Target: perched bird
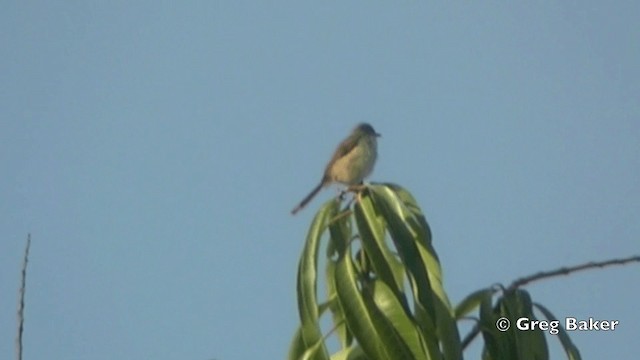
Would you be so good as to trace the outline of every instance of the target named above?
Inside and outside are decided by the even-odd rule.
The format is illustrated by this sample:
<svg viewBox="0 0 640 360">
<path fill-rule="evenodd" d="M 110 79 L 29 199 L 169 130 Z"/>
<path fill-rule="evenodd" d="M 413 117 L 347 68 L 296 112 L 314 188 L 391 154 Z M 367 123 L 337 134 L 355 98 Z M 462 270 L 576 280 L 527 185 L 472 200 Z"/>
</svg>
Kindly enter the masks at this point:
<svg viewBox="0 0 640 360">
<path fill-rule="evenodd" d="M 363 179 L 370 175 L 374 167 L 377 157 L 377 138 L 381 135 L 376 133 L 372 126 L 366 123 L 361 123 L 356 126 L 348 137 L 339 144 L 332 158 L 326 166 L 321 182 L 290 212 L 294 215 L 306 206 L 321 189 L 333 183 L 341 183 L 347 185 L 354 185 L 362 183 Z"/>
</svg>

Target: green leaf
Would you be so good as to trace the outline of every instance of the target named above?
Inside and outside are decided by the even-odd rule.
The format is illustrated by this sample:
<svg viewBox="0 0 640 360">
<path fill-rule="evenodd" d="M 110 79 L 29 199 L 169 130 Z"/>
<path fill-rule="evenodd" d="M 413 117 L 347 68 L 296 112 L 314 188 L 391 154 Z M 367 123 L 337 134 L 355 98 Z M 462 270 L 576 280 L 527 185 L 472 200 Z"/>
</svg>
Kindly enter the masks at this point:
<svg viewBox="0 0 640 360">
<path fill-rule="evenodd" d="M 315 217 L 309 231 L 298 269 L 297 287 L 298 305 L 299 315 L 301 320 L 300 337 L 307 348 L 314 346 L 319 346 L 319 351 L 314 350 L 312 359 L 324 360 L 329 358 L 328 350 L 324 344 L 323 337 L 319 322 L 319 314 L 317 294 L 317 276 L 318 254 L 322 234 L 327 225 L 336 213 L 337 209 L 337 204 L 333 202 L 324 206 Z"/>
<path fill-rule="evenodd" d="M 363 296 L 358 287 L 358 275 L 352 262 L 351 251 L 348 247 L 345 252 L 338 261 L 335 272 L 337 295 L 349 328 L 366 354 L 369 358 L 382 360 L 393 359 L 412 359 L 411 354 L 407 346 L 395 332 L 392 326 L 386 321 L 369 296 Z"/>
<path fill-rule="evenodd" d="M 557 336 L 565 351 L 568 359 L 573 360 L 581 360 L 581 356 L 578 349 L 572 342 L 567 332 L 561 325 L 557 327 L 558 332 Z M 547 308 L 542 305 L 538 303 L 533 303 L 533 306 L 541 312 L 542 312 L 546 319 L 550 321 L 558 320 Z"/>
<path fill-rule="evenodd" d="M 508 293 L 503 297 L 502 306 L 504 310 L 503 315 L 512 321 L 511 328 L 508 332 L 512 337 L 514 341 L 512 347 L 517 353 L 517 358 L 524 360 L 544 360 L 549 358 L 548 349 L 544 333 L 539 327 L 525 331 L 517 329 L 515 322 L 519 319 L 525 317 L 531 320 L 536 320 L 533 311 L 530 295 L 524 290 L 519 289 Z"/>
<path fill-rule="evenodd" d="M 433 345 L 434 338 L 439 340 L 443 350 L 445 359 L 457 360 L 462 357 L 460 338 L 453 310 L 443 287 L 441 269 L 437 255 L 431 244 L 431 231 L 419 208 L 413 199 L 408 193 L 398 186 L 386 184 L 371 186 L 371 191 L 374 204 L 386 221 L 391 238 L 408 273 L 413 292 L 418 317 L 423 328 L 425 338 L 432 342 L 429 344 L 430 354 L 434 355 L 437 347 Z M 409 201 L 406 205 L 402 200 Z"/>
<path fill-rule="evenodd" d="M 373 295 L 375 303 L 380 310 L 393 326 L 399 336 L 407 345 L 412 354 L 414 359 L 430 359 L 432 358 L 426 350 L 426 343 L 418 326 L 414 323 L 412 319 L 405 311 L 405 309 L 388 286 L 383 282 L 378 280 L 373 283 Z"/>
<path fill-rule="evenodd" d="M 361 346 L 356 345 L 342 350 L 332 355 L 331 360 L 369 360 L 362 350 Z"/>
<path fill-rule="evenodd" d="M 485 288 L 474 292 L 467 296 L 461 303 L 456 306 L 455 311 L 455 318 L 459 320 L 480 306 L 481 302 L 488 296 L 490 297 L 494 294 L 494 290 L 490 288 Z"/>
<path fill-rule="evenodd" d="M 326 279 L 327 285 L 327 295 L 329 299 L 328 303 L 330 308 L 333 322 L 335 328 L 335 332 L 343 349 L 349 347 L 353 341 L 353 337 L 347 326 L 343 311 L 338 302 L 337 295 L 337 291 L 335 285 L 335 268 L 336 264 L 335 261 L 328 260 L 327 265 Z"/>
<path fill-rule="evenodd" d="M 480 310 L 480 319 L 479 326 L 484 340 L 483 359 L 502 359 L 501 355 L 504 351 L 501 341 L 501 333 L 496 328 L 496 321 L 501 317 L 495 315 L 491 296 L 486 297 L 481 299 Z"/>
<path fill-rule="evenodd" d="M 306 347 L 303 339 L 302 338 L 301 328 L 299 327 L 296 331 L 288 353 L 288 359 L 292 360 L 296 359 L 300 359 L 303 355 L 305 351 Z"/>
<path fill-rule="evenodd" d="M 404 307 L 409 309 L 406 297 L 403 290 L 403 284 L 405 268 L 393 253 L 385 241 L 385 222 L 377 213 L 374 207 L 370 196 L 366 196 L 358 203 L 354 206 L 354 215 L 363 247 L 377 276 L 384 282 L 385 282 L 401 301 Z"/>
<path fill-rule="evenodd" d="M 385 186 L 378 185 L 372 187 L 372 192 L 374 203 L 381 213 L 387 224 L 388 230 L 401 260 L 404 264 L 410 276 L 410 281 L 415 282 L 414 291 L 415 299 L 428 313 L 428 318 L 434 320 L 435 316 L 431 286 L 429 282 L 429 276 L 425 262 L 422 261 L 416 241 L 418 234 L 414 233 L 412 228 L 404 221 L 406 212 L 399 200 L 391 190 Z M 435 329 L 435 320 L 432 324 L 428 324 L 428 328 Z"/>
</svg>

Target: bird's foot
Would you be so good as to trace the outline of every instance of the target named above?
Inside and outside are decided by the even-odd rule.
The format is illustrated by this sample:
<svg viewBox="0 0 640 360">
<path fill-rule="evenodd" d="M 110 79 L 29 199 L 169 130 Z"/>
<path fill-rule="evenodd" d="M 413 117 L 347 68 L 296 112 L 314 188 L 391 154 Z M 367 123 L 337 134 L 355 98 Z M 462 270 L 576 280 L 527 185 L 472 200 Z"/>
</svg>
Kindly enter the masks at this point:
<svg viewBox="0 0 640 360">
<path fill-rule="evenodd" d="M 367 186 L 362 183 L 358 184 L 349 186 L 346 191 L 348 192 L 352 192 L 357 194 L 361 192 L 366 189 L 367 189 Z"/>
</svg>

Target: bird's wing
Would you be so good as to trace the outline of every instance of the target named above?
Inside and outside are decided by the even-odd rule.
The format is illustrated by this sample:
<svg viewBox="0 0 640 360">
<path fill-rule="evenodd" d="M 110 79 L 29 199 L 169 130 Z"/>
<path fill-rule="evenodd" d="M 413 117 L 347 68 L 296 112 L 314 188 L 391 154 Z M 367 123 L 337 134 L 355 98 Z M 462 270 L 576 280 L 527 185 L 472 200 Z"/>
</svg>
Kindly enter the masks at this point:
<svg viewBox="0 0 640 360">
<path fill-rule="evenodd" d="M 328 164 L 325 173 L 325 177 L 327 176 L 331 164 L 334 164 L 339 158 L 343 157 L 349 153 L 355 148 L 358 143 L 359 137 L 357 134 L 352 134 L 340 143 Z"/>
</svg>

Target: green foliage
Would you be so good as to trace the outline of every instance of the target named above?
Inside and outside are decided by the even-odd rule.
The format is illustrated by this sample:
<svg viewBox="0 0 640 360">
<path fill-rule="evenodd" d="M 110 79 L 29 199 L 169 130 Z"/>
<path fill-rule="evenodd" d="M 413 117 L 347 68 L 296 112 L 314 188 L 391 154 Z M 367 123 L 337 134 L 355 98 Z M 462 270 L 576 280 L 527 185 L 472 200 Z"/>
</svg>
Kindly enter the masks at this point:
<svg viewBox="0 0 640 360">
<path fill-rule="evenodd" d="M 340 210 L 338 201 L 332 200 L 324 205 L 313 220 L 299 264 L 297 285 L 298 307 L 301 324 L 295 335 L 289 351 L 289 359 L 358 360 L 363 359 L 428 359 L 451 360 L 462 359 L 463 347 L 456 322 L 477 309 L 479 313 L 478 329 L 485 343 L 483 359 L 548 359 L 547 343 L 543 331 L 518 331 L 511 329 L 502 333 L 496 327 L 496 321 L 502 317 L 513 319 L 524 316 L 534 319 L 532 302 L 527 292 L 517 289 L 504 292 L 492 303 L 498 291 L 492 288 L 479 290 L 471 294 L 454 309 L 451 305 L 444 290 L 441 267 L 431 241 L 431 232 L 425 217 L 412 196 L 405 190 L 394 184 L 377 184 L 364 187 L 357 195 L 353 205 Z M 580 359 L 579 354 L 564 332 L 561 341 L 570 359 Z M 324 296 L 319 300 L 319 282 L 324 283 Z M 538 304 L 534 305 L 548 317 L 553 316 Z"/>
</svg>

